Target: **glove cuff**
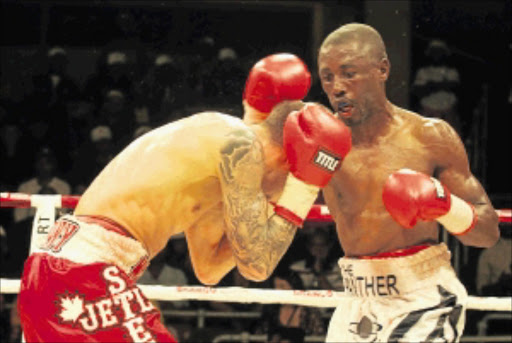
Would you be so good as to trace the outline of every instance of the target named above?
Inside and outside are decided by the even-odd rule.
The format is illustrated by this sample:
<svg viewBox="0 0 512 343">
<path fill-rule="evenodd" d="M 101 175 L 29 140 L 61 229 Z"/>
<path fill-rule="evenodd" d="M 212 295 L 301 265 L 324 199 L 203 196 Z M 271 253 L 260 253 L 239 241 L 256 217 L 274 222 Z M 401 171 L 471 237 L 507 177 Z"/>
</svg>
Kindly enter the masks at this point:
<svg viewBox="0 0 512 343">
<path fill-rule="evenodd" d="M 274 207 L 274 212 L 278 215 L 298 226 L 301 227 L 311 208 L 318 195 L 320 188 L 316 186 L 307 184 L 304 182 L 298 179 L 290 173 L 287 178 L 282 194 Z"/>
<path fill-rule="evenodd" d="M 457 235 L 463 235 L 468 233 L 475 225 L 477 221 L 477 215 L 473 205 L 452 194 L 450 195 L 451 203 L 450 210 L 444 215 L 437 218 L 437 221 L 444 226 L 444 228 L 452 234 Z"/>
</svg>

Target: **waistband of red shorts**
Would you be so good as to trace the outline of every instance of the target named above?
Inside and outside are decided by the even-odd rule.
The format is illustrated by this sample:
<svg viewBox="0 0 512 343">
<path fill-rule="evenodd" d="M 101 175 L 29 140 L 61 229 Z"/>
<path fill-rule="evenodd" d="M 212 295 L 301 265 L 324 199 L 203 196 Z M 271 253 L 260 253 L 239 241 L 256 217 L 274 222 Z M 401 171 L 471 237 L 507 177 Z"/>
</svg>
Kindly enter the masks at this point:
<svg viewBox="0 0 512 343">
<path fill-rule="evenodd" d="M 413 255 L 433 245 L 429 244 L 425 244 L 423 245 L 417 245 L 399 249 L 386 252 L 379 253 L 374 255 L 362 256 L 356 257 L 359 259 L 377 259 L 386 258 L 401 257 Z"/>
<path fill-rule="evenodd" d="M 113 220 L 107 217 L 95 215 L 76 215 L 76 218 L 86 223 L 93 224 L 97 224 L 105 229 L 133 239 L 136 239 L 133 235 L 120 224 Z"/>
<path fill-rule="evenodd" d="M 91 225 L 91 229 L 110 231 L 120 236 L 121 240 L 115 240 L 113 247 L 108 244 L 112 242 L 105 243 L 101 251 L 97 255 L 99 259 L 123 266 L 122 268 L 131 278 L 136 279 L 141 275 L 149 264 L 149 259 L 147 250 L 142 243 L 138 240 L 127 230 L 120 224 L 113 220 L 107 217 L 94 215 L 71 215 L 64 216 L 58 220 L 73 222 L 74 217 L 78 223 L 81 222 L 87 225 Z M 96 247 L 101 246 L 106 237 L 101 237 L 100 232 L 96 231 L 98 237 L 93 237 L 86 235 L 82 237 L 82 244 L 91 244 Z M 84 263 L 95 262 L 87 260 L 90 256 L 85 258 L 74 250 L 66 252 L 65 257 L 75 262 Z M 137 260 L 133 261 L 129 259 L 131 254 L 137 254 Z M 115 251 L 116 259 L 109 261 L 113 255 L 112 251 Z"/>
</svg>

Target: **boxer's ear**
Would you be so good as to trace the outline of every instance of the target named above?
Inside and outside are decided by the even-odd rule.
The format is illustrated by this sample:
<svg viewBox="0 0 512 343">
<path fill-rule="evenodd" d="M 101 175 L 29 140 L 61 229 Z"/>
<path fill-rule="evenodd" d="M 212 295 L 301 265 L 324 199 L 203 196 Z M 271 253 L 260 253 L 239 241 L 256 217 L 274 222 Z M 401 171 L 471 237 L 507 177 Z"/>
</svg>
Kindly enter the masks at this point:
<svg viewBox="0 0 512 343">
<path fill-rule="evenodd" d="M 390 63 L 388 59 L 386 58 L 382 58 L 384 59 L 381 59 L 378 66 L 379 78 L 384 82 L 388 79 L 390 71 Z"/>
</svg>

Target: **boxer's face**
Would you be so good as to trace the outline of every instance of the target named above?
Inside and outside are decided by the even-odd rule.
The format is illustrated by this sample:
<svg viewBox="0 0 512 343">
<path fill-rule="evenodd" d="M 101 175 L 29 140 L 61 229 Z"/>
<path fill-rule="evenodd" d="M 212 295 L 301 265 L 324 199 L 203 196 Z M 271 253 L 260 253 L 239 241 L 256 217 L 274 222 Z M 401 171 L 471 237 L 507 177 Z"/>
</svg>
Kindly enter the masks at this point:
<svg viewBox="0 0 512 343">
<path fill-rule="evenodd" d="M 358 125 L 364 122 L 371 116 L 378 111 L 385 102 L 384 82 L 387 77 L 387 70 L 384 78 L 381 63 L 370 57 L 367 48 L 356 42 L 329 45 L 321 49 L 318 59 L 319 74 L 323 90 L 328 97 L 332 107 L 338 117 L 350 126 Z"/>
</svg>

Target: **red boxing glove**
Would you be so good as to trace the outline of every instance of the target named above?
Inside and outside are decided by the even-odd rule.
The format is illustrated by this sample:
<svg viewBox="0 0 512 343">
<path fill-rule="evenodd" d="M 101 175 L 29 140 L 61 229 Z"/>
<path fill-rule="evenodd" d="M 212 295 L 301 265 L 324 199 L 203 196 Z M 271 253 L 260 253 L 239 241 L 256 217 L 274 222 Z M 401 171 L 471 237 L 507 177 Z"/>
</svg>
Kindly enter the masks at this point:
<svg viewBox="0 0 512 343">
<path fill-rule="evenodd" d="M 325 107 L 315 104 L 307 104 L 299 111 L 292 112 L 287 118 L 283 128 L 283 145 L 290 168 L 290 173 L 287 178 L 283 191 L 274 209 L 275 213 L 298 226 L 302 226 L 303 222 L 317 197 L 319 189 L 327 184 L 336 170 L 341 166 L 341 161 L 351 149 L 351 131 L 343 122 L 335 118 Z"/>
<path fill-rule="evenodd" d="M 442 224 L 447 230 L 455 234 L 462 234 L 468 232 L 474 225 L 476 221 L 476 216 L 473 207 L 463 200 L 451 194 L 449 190 L 436 179 L 422 173 L 407 169 L 402 169 L 389 176 L 384 186 L 382 198 L 385 206 L 387 210 L 396 221 L 405 228 L 411 228 L 415 226 L 418 220 L 431 221 L 436 220 Z"/>
<path fill-rule="evenodd" d="M 269 113 L 275 105 L 284 100 L 302 100 L 307 94 L 311 84 L 311 75 L 307 67 L 303 61 L 295 55 L 286 53 L 272 54 L 262 59 L 254 65 L 250 72 L 244 89 L 243 98 L 250 106 L 261 112 Z"/>
<path fill-rule="evenodd" d="M 290 167 L 290 171 L 295 177 L 304 182 L 321 188 L 327 185 L 335 171 L 341 166 L 341 162 L 351 149 L 351 131 L 343 122 L 339 120 L 328 110 L 320 105 L 309 103 L 302 110 L 293 112 L 288 116 L 283 129 L 283 145 Z"/>
</svg>

